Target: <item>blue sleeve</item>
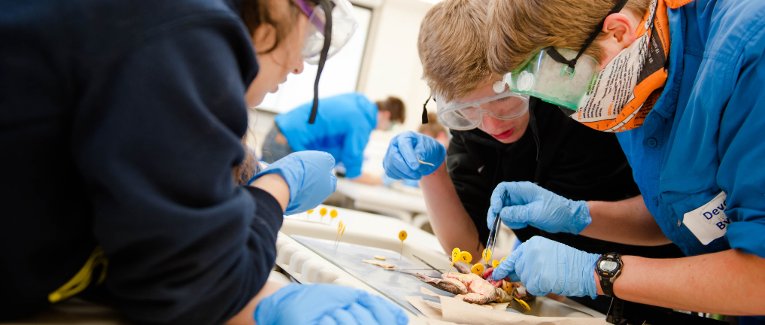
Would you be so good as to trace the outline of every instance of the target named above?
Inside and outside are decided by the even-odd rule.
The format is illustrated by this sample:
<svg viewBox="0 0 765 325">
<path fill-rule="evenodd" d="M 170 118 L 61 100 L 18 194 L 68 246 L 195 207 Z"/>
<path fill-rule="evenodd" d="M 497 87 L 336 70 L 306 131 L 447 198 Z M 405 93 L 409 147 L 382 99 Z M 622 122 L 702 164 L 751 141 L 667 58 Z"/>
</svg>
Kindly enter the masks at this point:
<svg viewBox="0 0 765 325">
<path fill-rule="evenodd" d="M 717 177 L 721 187 L 727 194 L 727 207 L 726 212 L 731 222 L 726 234 L 731 247 L 765 258 L 765 184 L 765 170 L 762 165 L 765 160 L 765 144 L 761 141 L 765 127 L 765 59 L 761 55 L 763 50 L 759 49 L 755 59 L 748 62 L 744 61 L 730 100 L 724 113 L 720 134 L 721 161 Z M 764 43 L 765 32 L 759 32 L 759 42 Z"/>
<path fill-rule="evenodd" d="M 231 169 L 244 158 L 240 139 L 246 128 L 245 85 L 257 70 L 247 34 L 232 16 L 208 15 L 153 28 L 118 55 L 106 55 L 92 62 L 86 80 L 73 122 L 73 154 L 93 202 L 93 232 L 109 260 L 106 286 L 117 308 L 138 323 L 197 324 L 223 323 L 244 307 L 265 283 L 275 261 L 275 239 L 282 222 L 282 211 L 275 199 L 262 190 L 235 185 Z"/>
<path fill-rule="evenodd" d="M 354 127 L 349 134 L 346 135 L 344 141 L 341 160 L 346 170 L 346 177 L 350 179 L 359 177 L 362 173 L 362 168 L 364 157 L 364 150 L 369 140 L 370 134 L 371 131 L 364 129 Z"/>
</svg>

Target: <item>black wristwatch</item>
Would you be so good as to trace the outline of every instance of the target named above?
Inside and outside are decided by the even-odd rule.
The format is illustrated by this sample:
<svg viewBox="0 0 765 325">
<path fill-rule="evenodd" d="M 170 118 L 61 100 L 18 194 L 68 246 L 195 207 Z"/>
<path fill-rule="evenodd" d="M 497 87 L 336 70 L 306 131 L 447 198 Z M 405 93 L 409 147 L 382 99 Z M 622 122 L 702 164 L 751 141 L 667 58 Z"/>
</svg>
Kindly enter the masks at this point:
<svg viewBox="0 0 765 325">
<path fill-rule="evenodd" d="M 616 278 L 620 275 L 623 265 L 620 254 L 616 253 L 608 253 L 603 255 L 596 261 L 595 270 L 599 277 L 601 288 L 604 294 L 610 296 L 614 296 L 613 289 L 613 284 Z"/>
</svg>

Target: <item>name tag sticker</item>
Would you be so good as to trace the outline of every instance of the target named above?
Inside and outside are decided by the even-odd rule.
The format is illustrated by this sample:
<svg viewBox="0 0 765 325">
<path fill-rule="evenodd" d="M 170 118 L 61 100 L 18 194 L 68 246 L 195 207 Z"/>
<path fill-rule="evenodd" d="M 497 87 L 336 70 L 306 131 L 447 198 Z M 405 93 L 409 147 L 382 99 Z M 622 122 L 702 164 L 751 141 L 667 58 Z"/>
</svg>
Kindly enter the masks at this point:
<svg viewBox="0 0 765 325">
<path fill-rule="evenodd" d="M 724 211 L 726 207 L 726 201 L 727 196 L 725 192 L 721 192 L 717 196 L 707 203 L 700 207 L 684 214 L 683 223 L 697 238 L 702 244 L 706 245 L 716 239 L 725 235 L 728 226 L 730 222 Z"/>
</svg>

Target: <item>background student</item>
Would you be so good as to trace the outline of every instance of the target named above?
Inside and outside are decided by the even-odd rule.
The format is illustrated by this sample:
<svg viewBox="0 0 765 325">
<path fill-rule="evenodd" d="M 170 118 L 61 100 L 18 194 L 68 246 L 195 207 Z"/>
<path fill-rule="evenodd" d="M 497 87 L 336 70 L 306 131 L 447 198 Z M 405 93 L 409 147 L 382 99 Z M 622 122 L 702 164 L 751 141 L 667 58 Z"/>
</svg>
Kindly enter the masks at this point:
<svg viewBox="0 0 765 325">
<path fill-rule="evenodd" d="M 382 184 L 382 179 L 378 176 L 361 172 L 364 159 L 364 151 L 373 130 L 389 130 L 394 123 L 403 123 L 405 119 L 405 106 L 399 98 L 392 96 L 380 101 L 373 102 L 361 93 L 348 93 L 320 99 L 318 104 L 322 109 L 322 114 L 318 115 L 314 124 L 305 123 L 309 117 L 312 103 L 307 103 L 297 107 L 288 112 L 275 116 L 275 124 L 264 140 L 262 152 L 264 162 L 272 162 L 292 152 L 307 150 L 316 150 L 330 153 L 342 168 L 344 177 L 352 180 L 371 185 Z"/>
</svg>

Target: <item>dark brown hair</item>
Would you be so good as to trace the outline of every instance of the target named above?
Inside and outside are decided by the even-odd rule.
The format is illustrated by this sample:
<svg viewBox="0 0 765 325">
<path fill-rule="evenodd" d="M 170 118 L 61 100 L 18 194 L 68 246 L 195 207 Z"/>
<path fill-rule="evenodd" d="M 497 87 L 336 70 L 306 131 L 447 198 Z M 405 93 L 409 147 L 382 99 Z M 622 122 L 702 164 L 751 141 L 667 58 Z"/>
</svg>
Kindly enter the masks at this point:
<svg viewBox="0 0 765 325">
<path fill-rule="evenodd" d="M 256 29 L 264 25 L 272 26 L 276 34 L 274 39 L 274 43 L 265 50 L 259 53 L 268 53 L 276 49 L 281 41 L 291 32 L 297 18 L 301 13 L 299 8 L 294 4 L 292 0 L 287 1 L 289 9 L 288 17 L 281 17 L 275 16 L 274 7 L 275 2 L 284 0 L 243 0 L 240 7 L 240 14 L 243 21 L 250 32 L 250 36 L 254 35 Z M 312 0 L 307 0 L 307 2 L 314 3 Z"/>
<path fill-rule="evenodd" d="M 379 111 L 386 111 L 390 112 L 390 120 L 395 121 L 400 123 L 404 123 L 405 119 L 405 106 L 402 100 L 394 96 L 390 96 L 384 100 L 375 102 Z"/>
</svg>

